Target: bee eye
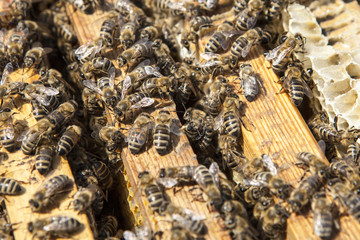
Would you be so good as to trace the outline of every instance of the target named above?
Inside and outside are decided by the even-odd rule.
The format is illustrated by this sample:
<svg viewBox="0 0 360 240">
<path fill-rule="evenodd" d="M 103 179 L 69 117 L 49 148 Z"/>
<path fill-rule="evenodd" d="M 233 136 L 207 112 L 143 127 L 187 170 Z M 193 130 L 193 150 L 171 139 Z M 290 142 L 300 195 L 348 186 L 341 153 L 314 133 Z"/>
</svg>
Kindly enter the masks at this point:
<svg viewBox="0 0 360 240">
<path fill-rule="evenodd" d="M 311 68 L 309 68 L 306 70 L 309 75 L 312 75 L 313 73 L 313 69 Z"/>
</svg>

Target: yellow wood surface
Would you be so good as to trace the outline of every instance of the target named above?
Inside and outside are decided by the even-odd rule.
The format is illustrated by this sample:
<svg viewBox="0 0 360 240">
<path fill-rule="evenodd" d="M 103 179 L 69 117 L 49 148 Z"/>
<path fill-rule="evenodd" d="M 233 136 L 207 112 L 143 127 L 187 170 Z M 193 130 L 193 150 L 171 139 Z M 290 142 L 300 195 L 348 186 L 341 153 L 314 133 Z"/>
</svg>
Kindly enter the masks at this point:
<svg viewBox="0 0 360 240">
<path fill-rule="evenodd" d="M 147 200 L 142 196 L 141 191 L 138 187 L 138 174 L 145 170 L 149 171 L 154 177 L 158 177 L 158 170 L 163 167 L 169 167 L 189 165 L 194 165 L 198 164 L 196 157 L 185 135 L 182 135 L 175 148 L 179 152 L 172 152 L 164 156 L 160 156 L 153 147 L 138 155 L 132 155 L 127 148 L 124 148 L 122 155 L 126 172 L 126 176 L 129 181 L 135 200 L 139 206 L 143 221 L 155 231 L 160 230 L 170 230 L 172 225 L 163 217 L 157 215 L 153 215 L 147 204 Z M 206 218 L 205 222 L 210 233 L 205 236 L 206 239 L 218 240 L 216 239 L 230 239 L 228 232 L 223 230 L 220 223 L 223 221 L 207 209 L 205 202 L 193 201 L 193 196 L 188 190 L 188 186 L 178 191 L 174 197 L 173 190 L 166 191 L 172 202 L 178 205 L 192 210 L 197 214 Z M 67 5 L 67 12 L 74 27 L 75 32 L 78 37 L 80 44 L 84 44 L 98 37 L 101 24 L 104 19 L 104 15 L 101 11 L 97 11 L 92 15 L 87 15 L 83 14 L 79 11 L 74 12 L 73 6 Z M 120 51 L 110 51 L 105 56 L 113 60 L 120 54 Z M 123 70 L 121 76 L 116 76 L 115 83 L 119 83 L 125 75 Z M 116 61 L 113 61 L 114 65 L 118 67 Z M 121 126 L 127 128 L 131 126 L 129 126 Z M 194 194 L 199 193 L 194 190 Z M 175 113 L 172 115 L 177 118 Z M 152 113 L 154 117 L 156 112 Z M 167 233 L 164 234 L 165 239 Z"/>
<path fill-rule="evenodd" d="M 75 183 L 72 192 L 64 194 L 64 197 L 60 199 L 58 208 L 54 208 L 46 213 L 33 213 L 29 207 L 29 201 L 33 195 L 46 180 L 57 175 L 62 174 L 67 175 L 74 183 L 74 178 L 66 158 L 62 157 L 55 157 L 51 170 L 46 176 L 42 176 L 37 170 L 32 170 L 35 164 L 35 160 L 34 156 L 24 155 L 20 149 L 13 153 L 8 153 L 9 159 L 1 163 L 0 168 L 0 173 L 2 177 L 8 177 L 20 181 L 25 190 L 24 194 L 13 196 L 5 196 L 5 202 L 11 223 L 19 223 L 14 226 L 14 235 L 16 240 L 28 240 L 33 239 L 31 234 L 27 229 L 27 224 L 31 221 L 35 221 L 36 219 L 56 215 L 64 215 L 74 217 L 84 225 L 84 229 L 73 238 L 80 239 L 94 239 L 94 238 L 89 226 L 88 220 L 85 214 L 78 215 L 69 205 L 72 200 L 72 196 L 76 193 L 77 189 Z M 30 127 L 37 123 L 32 114 L 32 107 L 30 103 L 25 103 L 16 97 L 15 101 L 20 109 L 14 110 L 19 112 L 13 115 L 13 121 L 20 120 L 25 120 Z M 32 70 L 23 74 L 23 70 L 20 69 L 16 72 L 12 73 L 9 77 L 9 81 L 32 81 L 37 79 L 38 75 L 33 75 Z M 2 151 L 6 151 L 4 148 Z"/>
</svg>

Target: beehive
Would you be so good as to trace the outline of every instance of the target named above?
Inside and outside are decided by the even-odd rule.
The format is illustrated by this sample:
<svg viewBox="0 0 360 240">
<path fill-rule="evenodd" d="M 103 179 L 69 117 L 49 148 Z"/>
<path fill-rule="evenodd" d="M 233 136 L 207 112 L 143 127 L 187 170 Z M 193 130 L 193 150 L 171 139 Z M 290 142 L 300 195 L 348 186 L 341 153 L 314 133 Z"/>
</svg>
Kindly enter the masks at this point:
<svg viewBox="0 0 360 240">
<path fill-rule="evenodd" d="M 291 167 L 280 174 L 284 178 L 295 185 L 303 171 L 291 165 L 295 162 L 295 153 L 302 151 L 312 152 L 326 160 L 298 110 L 291 102 L 287 94 L 277 94 L 282 85 L 275 83 L 279 78 L 269 69 L 270 65 L 263 57 L 264 49 L 258 48 L 252 51 L 246 60 L 249 60 L 262 79 L 266 92 L 261 94 L 257 100 L 248 104 L 246 114 L 254 126 L 254 130 L 250 132 L 243 128 L 245 154 L 250 158 L 265 153 L 272 156 L 279 155 L 274 160 L 279 166 L 289 162 Z M 144 170 L 148 170 L 156 176 L 159 168 L 167 166 L 197 165 L 196 158 L 185 136 L 181 136 L 179 143 L 179 150 L 161 158 L 152 147 L 140 155 L 134 156 L 126 148 L 122 154 L 125 167 L 125 182 L 129 192 L 127 198 L 130 205 L 130 209 L 134 215 L 135 224 L 143 222 L 149 224 L 155 232 L 159 229 L 170 229 L 170 225 L 162 218 L 152 214 L 147 205 L 146 199 L 140 196 L 137 181 L 138 173 Z M 205 203 L 193 202 L 187 186 L 175 195 L 170 191 L 166 191 L 173 202 L 179 205 L 185 205 L 189 208 L 204 215 L 208 219 L 206 223 L 210 231 L 205 239 L 230 239 L 226 231 L 223 231 L 217 218 L 208 212 Z M 99 11 L 90 16 L 83 14 L 79 11 L 75 12 L 72 6 L 68 5 L 67 10 L 82 45 L 97 37 L 98 32 L 103 14 Z M 315 239 L 312 230 L 312 223 L 311 216 L 305 216 L 292 214 L 288 222 L 287 239 Z M 23 220 L 23 211 L 18 204 L 25 207 L 28 201 L 29 194 L 24 194 L 24 199 L 17 197 L 9 197 L 6 202 L 12 222 L 17 222 L 20 216 L 25 225 L 28 220 Z M 360 230 L 358 223 L 350 216 L 345 216 L 341 218 L 342 230 L 335 239 L 355 239 Z M 25 228 L 20 226 L 15 232 L 16 239 L 31 239 Z M 88 227 L 78 237 L 82 239 L 92 239 L 87 222 L 83 215 L 78 215 Z M 25 168 L 21 173 L 18 165 L 13 172 L 14 166 L 10 166 L 10 172 L 26 176 L 23 181 L 28 179 L 29 169 Z M 58 171 L 71 174 L 66 162 L 62 159 Z M 23 115 L 19 115 L 20 119 L 30 116 L 28 107 L 23 108 Z M 116 59 L 117 52 L 111 52 L 107 55 L 111 59 Z M 65 209 L 69 201 L 64 201 L 61 205 L 61 211 Z M 10 159 L 19 159 L 17 153 L 10 155 Z M 120 81 L 125 75 L 121 75 L 116 81 Z M 123 184 L 118 191 L 124 192 Z M 113 115 L 109 113 L 109 122 Z M 31 188 L 37 186 L 31 182 Z M 29 216 L 36 217 L 36 213 Z M 139 218 L 139 208 L 141 213 Z M 243 96 L 239 95 L 244 101 Z"/>
</svg>

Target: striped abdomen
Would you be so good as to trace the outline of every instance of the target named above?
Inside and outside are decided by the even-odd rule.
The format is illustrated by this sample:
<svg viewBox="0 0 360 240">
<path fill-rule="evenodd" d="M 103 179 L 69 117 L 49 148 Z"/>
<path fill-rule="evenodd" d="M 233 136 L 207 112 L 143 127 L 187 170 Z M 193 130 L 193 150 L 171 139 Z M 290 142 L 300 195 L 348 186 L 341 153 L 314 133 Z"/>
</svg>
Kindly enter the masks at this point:
<svg viewBox="0 0 360 240">
<path fill-rule="evenodd" d="M 225 112 L 223 118 L 223 126 L 226 134 L 236 137 L 237 137 L 240 135 L 241 131 L 240 123 L 239 119 L 235 113 L 231 110 Z"/>
<path fill-rule="evenodd" d="M 315 211 L 314 216 L 313 223 L 314 223 L 313 227 L 314 231 L 315 234 L 322 239 L 328 239 L 330 238 L 332 234 L 333 224 L 333 218 L 331 214 L 331 212 L 320 212 L 316 213 Z"/>
<path fill-rule="evenodd" d="M 159 212 L 160 208 L 160 207 L 166 199 L 165 198 L 161 188 L 156 184 L 151 184 L 146 186 L 144 191 L 149 203 L 149 205 L 153 212 Z"/>
<path fill-rule="evenodd" d="M 154 138 L 153 143 L 155 148 L 158 153 L 162 155 L 166 153 L 170 142 L 170 130 L 168 125 L 160 124 L 158 125 L 156 125 L 154 132 Z"/>
<path fill-rule="evenodd" d="M 96 176 L 98 179 L 101 186 L 106 189 L 110 188 L 112 186 L 113 180 L 111 173 L 108 167 L 102 162 L 98 161 L 93 164 L 93 168 Z"/>
<path fill-rule="evenodd" d="M 102 226 L 99 231 L 99 237 L 103 238 L 107 238 L 110 237 L 115 236 L 118 226 L 118 222 L 115 217 L 111 216 L 107 216 L 107 217 L 100 222 L 102 222 Z"/>
<path fill-rule="evenodd" d="M 49 170 L 50 169 L 54 153 L 54 151 L 52 147 L 48 145 L 44 145 L 46 146 L 42 146 L 38 147 L 36 153 L 35 166 L 39 173 L 43 175 L 47 173 Z"/>
<path fill-rule="evenodd" d="M 10 128 L 8 128 L 0 130 L 0 142 L 3 147 L 8 151 L 11 152 L 15 151 L 15 143 L 14 130 Z"/>
<path fill-rule="evenodd" d="M 16 195 L 21 193 L 22 191 L 22 189 L 19 183 L 15 180 L 8 178 L 7 178 L 3 177 L 5 178 L 0 178 L 0 194 L 9 195 Z"/>
<path fill-rule="evenodd" d="M 243 48 L 249 44 L 248 40 L 242 36 L 239 36 L 234 42 L 231 47 L 230 52 L 233 57 L 240 58 L 242 55 Z"/>
<path fill-rule="evenodd" d="M 40 106 L 40 105 L 36 100 L 32 100 L 31 103 L 33 108 L 33 112 L 32 112 L 34 117 L 36 121 L 38 121 L 43 118 L 47 115 L 47 113 L 44 108 Z"/>
<path fill-rule="evenodd" d="M 219 32 L 215 32 L 207 42 L 205 45 L 205 52 L 217 52 L 220 50 L 221 46 L 227 39 L 227 38 L 224 33 Z"/>
<path fill-rule="evenodd" d="M 302 80 L 296 78 L 292 78 L 289 83 L 290 87 L 289 88 L 289 94 L 292 102 L 297 106 L 298 106 L 302 103 L 304 96 L 304 89 L 303 85 Z"/>
<path fill-rule="evenodd" d="M 141 131 L 137 131 L 137 132 L 132 134 L 129 139 L 128 146 L 129 149 L 132 154 L 138 154 L 146 142 L 148 133 L 142 129 L 139 130 Z"/>
<path fill-rule="evenodd" d="M 56 193 L 65 189 L 72 181 L 68 176 L 64 175 L 58 175 L 56 176 L 49 179 L 49 180 L 44 183 L 43 188 L 47 190 L 46 191 L 44 198 L 49 198 L 56 194 Z"/>
<path fill-rule="evenodd" d="M 61 156 L 63 155 L 67 155 L 77 143 L 79 140 L 81 136 L 81 128 L 75 125 L 71 125 L 66 129 L 64 133 L 60 139 L 58 143 L 57 150 L 57 154 Z"/>
<path fill-rule="evenodd" d="M 207 168 L 203 165 L 198 165 L 194 170 L 194 175 L 193 179 L 199 184 L 201 188 L 205 188 L 207 186 L 215 184 L 214 180 L 208 168 Z"/>
</svg>

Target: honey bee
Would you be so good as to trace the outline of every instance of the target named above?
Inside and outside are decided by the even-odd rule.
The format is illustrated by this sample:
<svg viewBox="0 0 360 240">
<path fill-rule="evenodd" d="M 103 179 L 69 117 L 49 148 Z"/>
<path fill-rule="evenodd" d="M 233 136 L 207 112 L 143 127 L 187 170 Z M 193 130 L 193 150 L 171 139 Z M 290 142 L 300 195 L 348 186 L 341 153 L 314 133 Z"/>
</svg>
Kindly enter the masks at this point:
<svg viewBox="0 0 360 240">
<path fill-rule="evenodd" d="M 335 160 L 334 158 L 329 167 L 330 173 L 332 175 L 344 180 L 349 183 L 349 185 L 353 191 L 359 194 L 360 192 L 360 178 L 358 174 L 358 170 L 354 168 L 354 167 L 347 163 L 343 160 Z"/>
<path fill-rule="evenodd" d="M 133 121 L 136 117 L 142 107 L 147 107 L 152 105 L 155 101 L 153 98 L 151 98 L 149 94 L 141 92 L 136 92 L 136 93 L 126 96 L 125 98 L 118 102 L 114 109 L 114 112 L 117 116 L 120 122 L 126 122 Z"/>
<path fill-rule="evenodd" d="M 324 190 L 319 192 L 315 193 L 313 197 L 311 206 L 313 213 L 313 230 L 316 235 L 322 239 L 329 239 L 332 235 L 334 226 L 338 229 L 340 228 L 339 222 L 335 219 L 334 212 L 334 207 L 327 198 Z"/>
<path fill-rule="evenodd" d="M 151 9 L 154 9 L 159 12 L 164 12 L 169 14 L 172 16 L 182 16 L 186 12 L 186 8 L 182 2 L 175 2 L 167 0 L 147 0 L 144 5 Z"/>
<path fill-rule="evenodd" d="M 284 83 L 284 87 L 289 93 L 292 102 L 297 106 L 301 105 L 304 95 L 306 95 L 310 98 L 314 97 L 313 96 L 312 91 L 308 86 L 302 77 L 303 75 L 302 67 L 299 63 L 293 62 L 288 65 L 288 66 L 283 77 L 281 77 L 279 81 Z"/>
<path fill-rule="evenodd" d="M 259 199 L 255 204 L 253 211 L 253 213 L 255 220 L 259 221 L 261 216 L 262 216 L 265 211 L 270 207 L 275 204 L 273 197 L 263 196 L 259 198 Z"/>
<path fill-rule="evenodd" d="M 49 115 L 45 118 L 49 119 L 52 124 L 59 127 L 63 125 L 68 121 L 74 116 L 78 106 L 77 102 L 73 100 L 70 100 L 59 105 L 57 109 L 48 114 Z"/>
<path fill-rule="evenodd" d="M 72 181 L 68 176 L 64 175 L 58 175 L 49 179 L 35 192 L 33 196 L 29 201 L 30 207 L 33 212 L 38 212 L 44 210 L 50 203 L 54 204 L 53 198 L 59 193 L 57 192 L 63 192 L 68 186 L 72 185 Z"/>
<path fill-rule="evenodd" d="M 152 117 L 147 113 L 142 112 L 135 120 L 135 121 L 128 134 L 126 140 L 128 143 L 128 147 L 131 153 L 133 154 L 137 154 L 139 153 L 146 142 L 147 141 L 150 129 L 152 129 L 154 124 Z"/>
<path fill-rule="evenodd" d="M 26 49 L 26 38 L 27 32 L 15 32 L 10 35 L 10 37 L 5 42 L 7 46 L 7 52 L 8 58 L 13 66 L 19 66 L 19 64 L 23 56 L 24 52 Z"/>
<path fill-rule="evenodd" d="M 241 80 L 241 86 L 243 93 L 244 97 L 249 101 L 254 101 L 258 95 L 260 91 L 260 88 L 263 88 L 260 80 L 258 76 L 254 71 L 250 63 L 244 63 L 240 65 L 239 75 Z"/>
<path fill-rule="evenodd" d="M 50 50 L 51 49 L 48 49 L 40 47 L 33 47 L 32 49 L 28 50 L 25 54 L 23 62 L 24 62 L 24 66 L 28 68 L 34 67 L 37 68 L 44 62 L 46 62 L 47 59 L 45 59 L 47 53 L 48 54 Z"/>
<path fill-rule="evenodd" d="M 241 31 L 247 31 L 247 30 L 252 28 L 255 26 L 258 19 L 260 13 L 264 8 L 264 1 L 260 0 L 252 0 L 247 3 L 247 7 L 238 14 L 235 20 L 235 26 L 236 30 Z"/>
<path fill-rule="evenodd" d="M 10 3 L 9 7 L 15 8 L 13 9 L 18 12 L 23 14 L 23 16 L 26 16 L 27 11 L 29 11 L 32 7 L 32 0 L 14 0 Z"/>
<path fill-rule="evenodd" d="M 113 182 L 113 178 L 111 173 L 108 167 L 104 163 L 100 161 L 97 161 L 93 163 L 93 169 L 96 176 L 99 181 L 100 186 L 104 189 L 108 189 L 112 186 Z"/>
<path fill-rule="evenodd" d="M 234 3 L 233 9 L 235 14 L 236 15 L 237 15 L 243 11 L 243 10 L 247 8 L 247 2 L 249 1 L 243 0 L 236 0 Z"/>
<path fill-rule="evenodd" d="M 28 34 L 27 39 L 31 42 L 35 42 L 33 41 L 40 40 L 53 39 L 53 37 L 51 34 L 50 30 L 43 24 L 42 23 L 30 20 L 22 20 L 17 23 L 16 30 L 19 32 L 24 32 L 28 31 Z"/>
<path fill-rule="evenodd" d="M 113 216 L 107 216 L 100 220 L 101 223 L 98 236 L 104 239 L 115 235 L 117 231 L 118 226 L 118 222 L 116 218 Z"/>
<path fill-rule="evenodd" d="M 358 165 L 358 161 L 360 149 L 359 143 L 358 145 L 357 141 L 351 142 L 348 146 L 347 150 L 346 159 L 349 160 L 355 164 Z"/>
<path fill-rule="evenodd" d="M 221 47 L 223 50 L 227 50 L 229 46 L 229 41 L 232 36 L 235 35 L 234 25 L 230 22 L 226 21 L 219 25 L 217 29 L 210 38 L 205 45 L 205 53 L 215 53 L 221 50 Z"/>
<path fill-rule="evenodd" d="M 295 165 L 300 166 L 305 168 L 309 168 L 310 172 L 319 176 L 320 180 L 320 181 L 324 182 L 328 179 L 329 175 L 329 166 L 318 157 L 315 155 L 309 152 L 301 152 L 296 155 L 296 157 L 300 162 L 295 163 Z"/>
<path fill-rule="evenodd" d="M 135 232 L 129 231 L 127 230 L 123 232 L 123 238 L 126 240 L 150 240 L 154 237 L 153 236 L 152 232 L 150 228 L 144 225 L 144 226 L 139 227 L 135 227 Z"/>
<path fill-rule="evenodd" d="M 286 232 L 287 218 L 289 217 L 289 213 L 287 211 L 282 205 L 278 204 L 274 204 L 268 208 L 260 218 L 261 228 L 262 226 L 262 232 L 263 236 L 268 238 L 271 239 L 284 239 Z"/>
<path fill-rule="evenodd" d="M 199 235 L 203 235 L 207 233 L 207 229 L 205 224 L 202 222 L 203 218 L 195 215 L 194 213 L 187 209 L 176 206 L 170 202 L 166 201 L 165 200 L 159 210 L 161 215 L 165 215 L 176 221 L 179 225 L 185 228 L 195 234 Z"/>
<path fill-rule="evenodd" d="M 171 79 L 168 77 L 161 77 L 159 78 L 151 78 L 147 80 L 140 86 L 139 91 L 141 92 L 148 93 L 151 97 L 154 93 L 152 92 L 158 92 L 161 97 L 163 93 L 167 93 L 172 83 Z"/>
<path fill-rule="evenodd" d="M 241 217 L 245 219 L 248 219 L 248 216 L 246 208 L 241 202 L 234 200 L 226 200 L 222 205 L 220 211 L 220 213 L 224 215 L 225 217 L 229 215 L 236 216 L 236 215 Z"/>
<path fill-rule="evenodd" d="M 98 187 L 96 185 L 92 184 L 91 184 L 85 188 L 80 188 L 78 192 L 75 193 L 74 198 L 73 204 L 74 206 L 74 210 L 80 212 L 78 213 L 82 213 L 86 211 L 92 204 L 95 200 L 96 198 L 96 192 L 98 191 Z"/>
<path fill-rule="evenodd" d="M 72 125 L 68 127 L 67 127 L 65 131 L 61 137 L 60 138 L 57 147 L 57 151 L 56 151 L 59 156 L 67 155 L 73 148 L 77 143 L 80 140 L 82 131 L 80 127 L 76 125 Z"/>
<path fill-rule="evenodd" d="M 258 27 L 251 29 L 247 30 L 244 34 L 237 38 L 232 45 L 230 51 L 232 57 L 236 59 L 239 59 L 240 57 L 244 58 L 247 56 L 251 49 L 254 45 L 259 43 L 262 39 L 263 31 L 260 27 Z"/>
<path fill-rule="evenodd" d="M 20 94 L 24 96 L 26 99 L 33 100 L 35 99 L 37 101 L 41 104 L 52 109 L 56 108 L 57 107 L 59 103 L 57 97 L 55 96 L 59 94 L 59 92 L 57 89 L 50 87 L 45 87 L 44 85 L 38 84 L 33 84 L 25 83 L 21 86 L 20 90 Z"/>
<path fill-rule="evenodd" d="M 271 0 L 270 3 L 269 7 L 266 9 L 265 14 L 265 19 L 268 21 L 273 21 L 279 18 L 281 12 L 283 8 L 283 2 L 279 0 Z"/>
<path fill-rule="evenodd" d="M 329 124 L 329 121 L 327 116 L 324 112 L 317 115 L 315 116 L 313 120 L 311 120 L 309 124 L 308 123 L 310 129 L 317 139 L 321 139 L 327 143 L 337 143 L 344 139 L 343 133 L 344 133 L 342 130 L 338 131 L 335 122 L 335 126 Z"/>
<path fill-rule="evenodd" d="M 199 2 L 201 7 L 208 11 L 212 11 L 217 7 L 218 3 L 218 1 L 216 0 L 200 0 L 197 2 Z"/>
<path fill-rule="evenodd" d="M 316 175 L 311 175 L 303 179 L 295 189 L 291 192 L 290 197 L 288 201 L 293 212 L 299 213 L 305 206 L 309 203 L 310 199 L 320 187 L 321 185 L 318 175 L 314 174 Z"/>
<path fill-rule="evenodd" d="M 144 28 L 143 28 L 140 33 L 140 39 L 146 39 L 150 41 L 154 41 L 155 39 L 159 37 L 160 33 L 158 29 L 156 27 L 152 26 L 148 26 Z"/>
<path fill-rule="evenodd" d="M 332 179 L 329 183 L 328 181 L 328 186 L 333 197 L 335 197 L 340 200 L 340 202 L 346 210 L 350 214 L 359 222 L 360 222 L 360 214 L 359 210 L 360 202 L 360 196 L 357 194 L 351 191 L 351 189 L 339 179 Z"/>
<path fill-rule="evenodd" d="M 239 137 L 241 133 L 241 124 L 247 128 L 247 129 L 251 129 L 247 126 L 245 126 L 245 124 L 240 117 L 240 111 L 242 111 L 244 104 L 239 98 L 236 94 L 229 94 L 225 99 L 222 112 L 215 118 L 215 130 L 219 129 L 221 126 L 221 132 L 235 137 Z"/>
<path fill-rule="evenodd" d="M 108 75 L 112 68 L 116 69 L 115 68 L 112 62 L 108 58 L 104 57 L 96 57 L 89 61 L 88 61 L 82 65 L 81 70 L 82 74 L 86 76 L 88 72 L 92 72 L 90 73 L 101 75 L 101 74 Z"/>
<path fill-rule="evenodd" d="M 163 192 L 163 187 L 146 171 L 139 173 L 139 184 L 145 194 L 146 197 L 149 203 L 149 206 L 152 211 L 155 212 L 159 213 L 161 207 L 163 203 L 167 201 Z"/>
<path fill-rule="evenodd" d="M 122 83 L 122 87 L 121 98 L 122 100 L 130 87 L 134 89 L 140 88 L 141 84 L 142 80 L 143 80 L 153 75 L 157 77 L 161 77 L 162 75 L 158 72 L 159 68 L 151 66 L 138 66 L 142 64 L 140 63 L 132 72 L 128 73 L 123 82 Z"/>
<path fill-rule="evenodd" d="M 189 165 L 187 166 L 173 167 L 161 168 L 159 172 L 159 177 L 167 179 L 168 178 L 173 178 L 177 180 L 175 181 L 182 182 L 190 182 L 193 180 L 194 172 L 194 168 L 196 167 L 192 166 Z"/>
<path fill-rule="evenodd" d="M 35 161 L 35 167 L 41 175 L 45 175 L 50 169 L 53 159 L 55 152 L 53 148 L 50 144 L 49 142 L 45 144 L 43 144 L 41 145 L 36 148 L 36 151 L 35 156 L 36 154 Z"/>
<path fill-rule="evenodd" d="M 288 34 L 280 38 L 279 43 L 280 45 L 275 48 L 269 52 L 266 56 L 266 60 L 272 60 L 272 65 L 277 65 L 281 63 L 286 57 L 286 56 L 290 56 L 293 51 L 299 48 L 304 50 L 304 47 L 305 41 L 303 37 L 300 33 L 296 33 L 295 35 Z"/>
<path fill-rule="evenodd" d="M 140 40 L 140 41 L 124 51 L 118 56 L 117 61 L 120 67 L 124 66 L 125 65 L 131 66 L 136 64 L 142 59 L 148 57 L 152 57 L 154 53 L 154 49 L 158 48 L 161 44 L 161 40 L 155 40 L 154 42 L 145 40 Z"/>
<path fill-rule="evenodd" d="M 236 215 L 227 215 L 224 220 L 224 227 L 230 231 L 230 235 L 232 239 L 257 239 L 257 235 L 258 235 L 246 219 L 240 216 Z"/>
<path fill-rule="evenodd" d="M 59 38 L 60 37 L 63 41 L 73 44 L 71 45 L 75 45 L 78 41 L 77 37 L 74 32 L 72 26 L 68 24 L 63 22 L 61 24 L 57 24 L 56 27 L 56 32 Z"/>
<path fill-rule="evenodd" d="M 203 111 L 195 108 L 188 108 L 185 112 L 183 118 L 188 123 L 183 126 L 182 128 L 185 132 L 188 137 L 192 140 L 200 140 L 203 135 L 202 130 L 200 131 L 202 128 L 203 121 L 205 120 L 207 114 Z"/>
<path fill-rule="evenodd" d="M 21 148 L 24 154 L 28 155 L 32 154 L 35 150 L 37 146 L 41 140 L 43 136 L 44 135 L 40 132 L 34 129 L 30 129 L 26 134 L 22 140 Z"/>
<path fill-rule="evenodd" d="M 98 86 L 95 86 L 92 82 L 88 80 L 84 80 L 83 82 L 84 86 L 85 86 L 98 93 L 104 98 L 104 102 L 108 105 L 112 107 L 116 106 L 117 100 L 117 93 L 114 88 L 115 71 L 115 67 L 112 67 L 109 72 L 109 77 L 101 77 L 101 78 L 97 80 Z"/>
<path fill-rule="evenodd" d="M 2 177 L 0 179 L 0 194 L 3 195 L 18 195 L 22 193 L 23 191 L 23 189 L 19 183 L 15 180 L 10 178 Z"/>
<path fill-rule="evenodd" d="M 129 21 L 123 25 L 120 31 L 120 33 L 119 40 L 124 49 L 127 49 L 133 45 L 135 41 L 135 34 L 137 31 L 139 27 L 139 26 L 135 20 L 131 20 Z"/>
<path fill-rule="evenodd" d="M 234 171 L 238 172 L 242 172 L 242 170 L 244 166 L 248 161 L 244 155 L 240 152 L 237 149 L 237 138 L 231 135 L 223 134 L 222 133 L 219 137 L 218 142 L 218 147 L 220 152 L 222 156 L 222 158 L 227 167 L 231 168 Z"/>
<path fill-rule="evenodd" d="M 140 26 L 145 22 L 146 18 L 146 16 L 143 10 L 135 5 L 134 3 L 128 0 L 120 0 L 122 1 L 117 1 L 115 5 L 116 10 L 118 10 L 122 15 L 126 17 L 131 16 L 129 17 L 135 19 L 138 25 Z"/>
<path fill-rule="evenodd" d="M 51 238 L 55 237 L 58 238 L 67 238 L 77 233 L 82 229 L 83 225 L 79 221 L 74 218 L 67 216 L 52 216 L 44 218 L 35 220 L 34 222 L 28 222 L 28 231 L 33 234 L 33 238 L 38 237 L 36 238 L 42 239 Z"/>
<path fill-rule="evenodd" d="M 175 121 L 171 116 L 169 111 L 165 109 L 161 110 L 160 109 L 157 116 L 155 119 L 155 123 L 153 135 L 153 144 L 156 150 L 160 155 L 165 155 L 168 150 L 169 145 L 171 140 L 171 133 L 173 133 L 177 135 L 180 135 L 179 127 Z"/>
<path fill-rule="evenodd" d="M 7 27 L 16 25 L 17 22 L 23 19 L 23 13 L 13 9 L 10 9 L 10 10 L 0 13 L 0 26 L 1 28 L 5 28 Z"/>
</svg>

